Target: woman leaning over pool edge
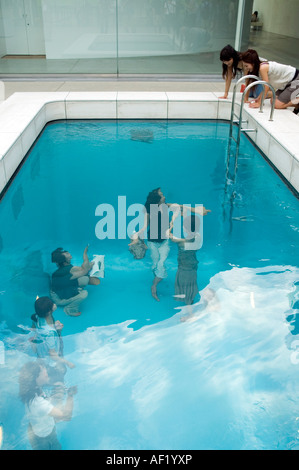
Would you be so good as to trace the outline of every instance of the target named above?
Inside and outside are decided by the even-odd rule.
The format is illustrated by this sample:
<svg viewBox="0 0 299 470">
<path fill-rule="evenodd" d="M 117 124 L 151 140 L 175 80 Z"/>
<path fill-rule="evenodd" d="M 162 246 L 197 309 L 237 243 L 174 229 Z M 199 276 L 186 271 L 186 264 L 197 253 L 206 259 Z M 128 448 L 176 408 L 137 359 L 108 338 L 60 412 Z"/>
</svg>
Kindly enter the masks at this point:
<svg viewBox="0 0 299 470">
<path fill-rule="evenodd" d="M 292 66 L 282 64 L 272 61 L 261 61 L 256 50 L 250 49 L 243 53 L 242 52 L 243 65 L 247 72 L 248 73 L 252 73 L 261 77 L 261 79 L 272 85 L 276 92 L 275 107 L 277 109 L 285 109 L 289 107 L 295 107 L 294 112 L 297 114 L 299 110 L 299 70 Z M 257 98 L 248 105 L 253 108 L 257 108 L 260 107 L 262 95 Z M 265 86 L 265 96 L 267 96 L 270 87 Z"/>
<path fill-rule="evenodd" d="M 231 84 L 232 81 L 237 75 L 239 79 L 243 75 L 248 74 L 248 71 L 244 70 L 243 61 L 241 52 L 235 50 L 231 45 L 227 45 L 221 50 L 220 55 L 220 59 L 222 63 L 222 76 L 225 81 L 225 91 L 224 95 L 219 98 L 222 99 L 227 99 Z M 245 96 L 245 102 L 248 102 L 249 97 L 257 98 L 263 90 L 262 85 L 258 85 L 247 92 Z M 246 86 L 254 80 L 248 79 L 245 83 Z"/>
<path fill-rule="evenodd" d="M 227 45 L 221 50 L 220 55 L 220 59 L 222 63 L 222 76 L 225 81 L 225 90 L 224 95 L 219 98 L 223 99 L 227 99 L 232 80 L 239 74 L 242 75 L 243 67 L 241 53 L 237 51 L 231 46 Z"/>
</svg>

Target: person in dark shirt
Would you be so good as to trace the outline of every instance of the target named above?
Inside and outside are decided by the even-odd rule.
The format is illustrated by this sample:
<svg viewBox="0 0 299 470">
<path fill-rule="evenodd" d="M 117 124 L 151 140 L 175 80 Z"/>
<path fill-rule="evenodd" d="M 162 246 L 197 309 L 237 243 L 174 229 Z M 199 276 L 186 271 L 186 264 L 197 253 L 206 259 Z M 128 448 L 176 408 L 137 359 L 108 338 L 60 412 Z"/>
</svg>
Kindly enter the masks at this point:
<svg viewBox="0 0 299 470">
<path fill-rule="evenodd" d="M 88 292 L 84 289 L 88 284 L 93 285 L 99 285 L 100 279 L 88 276 L 88 272 L 92 269 L 93 263 L 89 261 L 87 254 L 88 247 L 86 247 L 83 254 L 83 264 L 80 266 L 73 266 L 71 263 L 72 256 L 68 251 L 58 248 L 51 254 L 52 262 L 57 264 L 58 269 L 52 274 L 51 291 L 51 297 L 54 303 L 59 306 L 64 306 L 64 310 L 67 315 L 74 316 L 78 316 L 82 314 L 79 310 L 79 306 L 84 299 L 88 296 Z"/>
<path fill-rule="evenodd" d="M 144 238 L 144 232 L 147 232 L 148 247 L 150 250 L 152 261 L 152 270 L 154 275 L 154 279 L 151 288 L 151 293 L 155 300 L 159 301 L 157 293 L 157 286 L 161 281 L 167 277 L 167 273 L 165 263 L 169 253 L 169 238 L 168 240 L 169 221 L 168 206 L 165 202 L 165 197 L 160 188 L 156 188 L 149 193 L 144 208 L 144 226 L 138 233 L 134 234 L 133 240 L 129 246 L 131 246 L 138 242 L 139 238 Z"/>
</svg>

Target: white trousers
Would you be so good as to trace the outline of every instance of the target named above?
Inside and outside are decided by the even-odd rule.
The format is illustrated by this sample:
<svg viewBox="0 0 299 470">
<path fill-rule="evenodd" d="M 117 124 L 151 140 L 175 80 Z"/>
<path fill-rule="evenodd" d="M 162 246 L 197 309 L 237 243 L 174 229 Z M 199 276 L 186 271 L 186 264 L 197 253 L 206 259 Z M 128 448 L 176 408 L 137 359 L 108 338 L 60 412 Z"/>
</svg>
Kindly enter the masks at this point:
<svg viewBox="0 0 299 470">
<path fill-rule="evenodd" d="M 166 278 L 167 274 L 165 266 L 165 262 L 168 256 L 170 248 L 168 239 L 167 239 L 161 243 L 156 242 L 148 241 L 148 246 L 150 250 L 152 261 L 152 269 L 155 276 L 162 279 Z"/>
</svg>

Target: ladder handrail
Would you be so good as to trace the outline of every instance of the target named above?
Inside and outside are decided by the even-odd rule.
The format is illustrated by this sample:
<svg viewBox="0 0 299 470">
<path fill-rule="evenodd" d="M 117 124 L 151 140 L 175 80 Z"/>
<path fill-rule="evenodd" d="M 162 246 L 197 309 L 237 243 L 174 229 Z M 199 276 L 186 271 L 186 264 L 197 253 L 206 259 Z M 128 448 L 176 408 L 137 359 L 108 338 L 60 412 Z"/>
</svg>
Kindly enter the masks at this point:
<svg viewBox="0 0 299 470">
<path fill-rule="evenodd" d="M 236 92 L 238 85 L 242 82 L 250 78 L 251 78 L 255 79 L 259 81 L 259 77 L 258 77 L 254 75 L 248 75 L 241 77 L 235 84 L 233 90 L 233 94 L 231 110 L 230 129 L 230 137 L 232 134 L 232 129 L 234 114 L 234 108 L 235 104 Z M 241 114 L 240 116 L 240 121 L 241 119 Z M 245 96 L 244 94 L 243 96 Z"/>
<path fill-rule="evenodd" d="M 273 87 L 270 83 L 267 82 L 262 80 L 258 80 L 248 85 L 244 91 L 242 97 L 241 102 L 240 113 L 238 131 L 237 146 L 239 146 L 240 140 L 241 129 L 241 125 L 242 121 L 241 120 L 243 112 L 244 103 L 246 92 L 250 90 L 253 87 L 260 84 L 263 86 L 262 97 L 261 101 L 260 110 L 259 112 L 263 113 L 263 109 L 265 94 L 265 88 L 266 86 L 270 88 L 273 94 L 273 96 L 269 121 L 273 121 L 273 117 L 275 105 L 275 91 Z"/>
<path fill-rule="evenodd" d="M 249 85 L 248 86 L 245 91 L 246 92 L 248 87 L 248 89 L 252 87 L 250 86 L 253 85 L 253 86 L 259 84 L 263 85 L 263 93 L 259 112 L 263 113 L 263 109 L 265 94 L 265 88 L 266 86 L 271 89 L 273 95 L 272 99 L 270 116 L 269 121 L 273 121 L 274 110 L 275 108 L 276 93 L 274 88 L 269 82 L 262 80 L 257 81 L 259 82 L 255 82 Z"/>
<path fill-rule="evenodd" d="M 262 93 L 262 97 L 259 112 L 263 113 L 263 109 L 265 94 L 265 88 L 266 86 L 270 88 L 273 94 L 271 110 L 269 121 L 273 121 L 273 117 L 275 105 L 275 100 L 276 96 L 275 91 L 272 85 L 264 80 L 260 80 L 258 76 L 252 75 L 245 75 L 238 80 L 234 86 L 232 104 L 231 111 L 230 128 L 228 146 L 227 156 L 226 177 L 227 181 L 228 176 L 231 154 L 231 144 L 232 138 L 236 143 L 235 160 L 234 177 L 234 181 L 236 175 L 240 142 L 241 131 L 247 131 L 256 132 L 256 129 L 242 129 L 242 117 L 245 98 L 247 92 L 253 87 L 257 85 L 262 85 L 263 89 Z M 242 95 L 239 117 L 238 124 L 238 129 L 237 140 L 233 136 L 233 130 L 234 116 L 237 116 L 234 111 L 235 104 L 236 90 L 238 85 L 243 81 L 248 79 L 254 79 L 255 81 L 249 84 L 245 89 Z"/>
<path fill-rule="evenodd" d="M 272 100 L 270 116 L 269 120 L 273 122 L 273 117 L 275 106 L 275 99 L 276 95 L 274 87 L 268 82 L 267 82 L 263 80 L 259 80 L 257 81 L 249 84 L 244 91 L 241 102 L 241 106 L 244 105 L 244 101 L 246 93 L 251 88 L 255 86 L 260 84 L 263 85 L 263 91 L 261 103 L 259 112 L 263 113 L 263 109 L 265 94 L 265 88 L 266 86 L 270 88 L 273 94 L 273 98 Z"/>
<path fill-rule="evenodd" d="M 233 121 L 235 113 L 234 114 L 235 100 L 237 87 L 241 82 L 251 78 L 256 80 L 248 85 L 245 89 L 242 96 L 241 104 L 241 108 L 239 118 L 239 127 L 242 120 L 242 115 L 244 102 L 244 98 L 248 90 L 255 86 L 260 84 L 263 85 L 263 92 L 260 109 L 261 114 L 263 110 L 265 90 L 265 86 L 268 86 L 271 90 L 273 94 L 272 104 L 270 116 L 269 120 L 272 121 L 274 112 L 275 102 L 275 91 L 272 85 L 264 80 L 260 80 L 258 76 L 252 75 L 245 75 L 238 80 L 234 85 L 232 103 L 231 111 L 230 128 L 230 138 L 232 135 Z"/>
</svg>

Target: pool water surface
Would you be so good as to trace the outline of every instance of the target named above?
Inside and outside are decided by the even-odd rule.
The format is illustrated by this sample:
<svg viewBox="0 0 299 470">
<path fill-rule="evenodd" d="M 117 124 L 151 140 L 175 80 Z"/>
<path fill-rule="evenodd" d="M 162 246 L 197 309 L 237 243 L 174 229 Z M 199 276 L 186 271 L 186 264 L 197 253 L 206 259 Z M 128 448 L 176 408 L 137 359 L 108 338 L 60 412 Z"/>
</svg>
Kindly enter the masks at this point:
<svg viewBox="0 0 299 470">
<path fill-rule="evenodd" d="M 56 268 L 51 262 L 51 252 L 58 246 L 70 251 L 75 265 L 81 264 L 83 249 L 89 244 L 89 254 L 105 254 L 105 277 L 99 286 L 87 286 L 89 296 L 82 304 L 82 314 L 79 318 L 67 317 L 60 306 L 54 316 L 63 323 L 64 355 L 77 366 L 67 371 L 66 383 L 78 386 L 72 421 L 57 424 L 58 439 L 65 449 L 299 449 L 299 427 L 298 387 L 299 377 L 299 328 L 296 298 L 296 283 L 299 279 L 298 259 L 299 201 L 247 138 L 242 136 L 236 185 L 226 184 L 225 178 L 229 125 L 222 122 L 178 121 L 62 121 L 47 124 L 0 203 L 0 339 L 4 351 L 0 365 L 0 420 L 4 426 L 4 449 L 30 449 L 24 406 L 18 397 L 18 373 L 23 363 L 36 360 L 28 341 L 36 296 L 49 295 L 49 277 Z M 168 276 L 158 286 L 159 303 L 151 295 L 152 272 L 149 249 L 144 259 L 136 261 L 128 249 L 129 239 L 97 239 L 95 228 L 99 220 L 95 209 L 101 204 L 110 204 L 116 211 L 116 234 L 119 196 L 125 197 L 127 207 L 134 203 L 144 204 L 148 193 L 156 187 L 161 187 L 167 202 L 191 205 L 202 204 L 211 211 L 203 219 L 203 244 L 197 255 L 199 263 L 197 276 L 199 291 L 190 317 L 188 308 L 173 296 L 177 267 L 177 246 L 171 242 L 166 265 Z"/>
</svg>

